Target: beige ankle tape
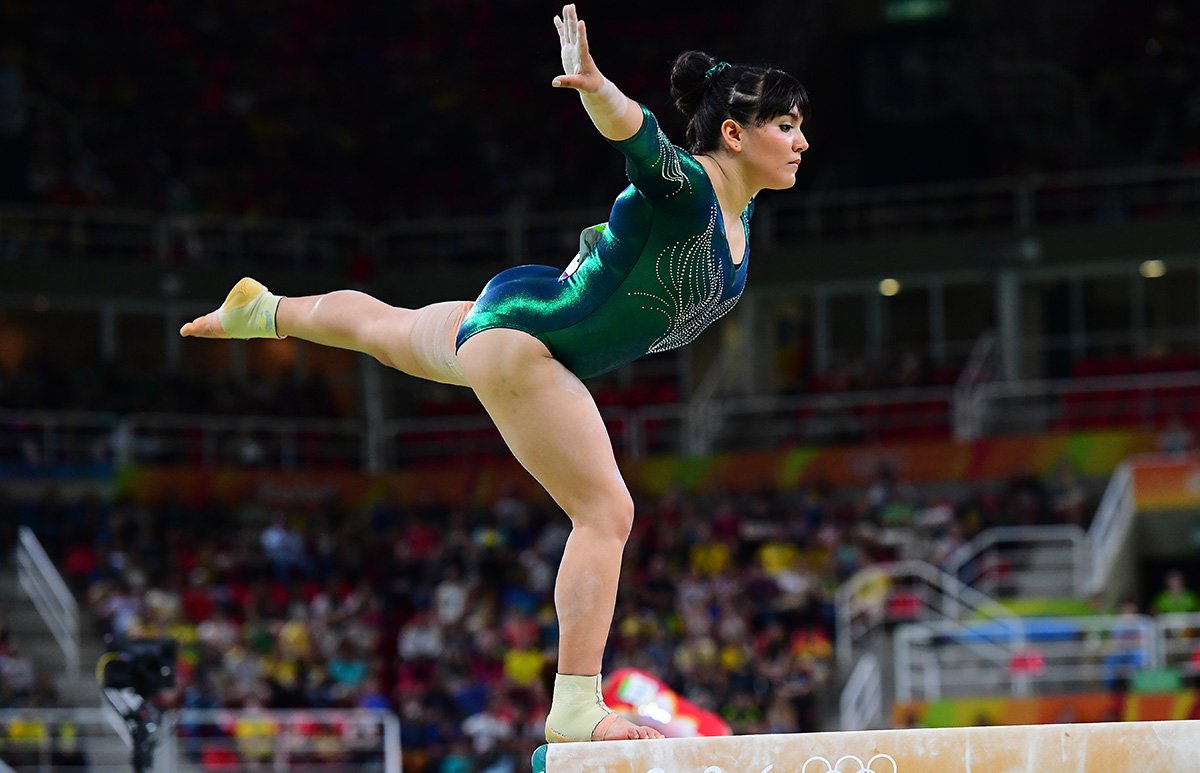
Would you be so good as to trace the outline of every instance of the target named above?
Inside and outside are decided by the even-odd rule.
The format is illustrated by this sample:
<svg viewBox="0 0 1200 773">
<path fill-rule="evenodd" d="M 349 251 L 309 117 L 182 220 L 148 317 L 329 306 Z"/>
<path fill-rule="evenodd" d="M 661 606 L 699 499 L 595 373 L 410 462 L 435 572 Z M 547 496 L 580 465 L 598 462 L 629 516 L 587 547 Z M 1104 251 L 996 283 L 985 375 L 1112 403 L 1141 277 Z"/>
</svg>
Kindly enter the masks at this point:
<svg viewBox="0 0 1200 773">
<path fill-rule="evenodd" d="M 601 675 L 585 676 L 556 674 L 551 708 L 546 721 L 545 732 L 546 740 L 551 743 L 581 741 L 591 741 L 594 730 L 604 718 L 614 713 L 604 704 L 601 686 Z"/>
<path fill-rule="evenodd" d="M 234 339 L 262 338 L 278 338 L 276 323 L 276 313 L 282 297 L 272 293 L 259 283 L 253 281 L 241 280 L 218 311 L 222 328 Z"/>
</svg>

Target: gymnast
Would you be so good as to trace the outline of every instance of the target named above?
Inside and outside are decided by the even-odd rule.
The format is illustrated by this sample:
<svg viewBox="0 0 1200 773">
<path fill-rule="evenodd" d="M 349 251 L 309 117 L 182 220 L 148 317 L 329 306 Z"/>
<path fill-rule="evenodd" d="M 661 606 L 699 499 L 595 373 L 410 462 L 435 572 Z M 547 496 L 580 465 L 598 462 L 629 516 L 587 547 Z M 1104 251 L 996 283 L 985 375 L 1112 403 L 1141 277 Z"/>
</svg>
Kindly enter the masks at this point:
<svg viewBox="0 0 1200 773">
<path fill-rule="evenodd" d="M 809 107 L 806 91 L 796 79 L 779 69 L 726 63 L 696 50 L 679 54 L 671 71 L 671 96 L 687 120 L 686 150 L 670 143 L 649 110 L 630 99 L 600 73 L 589 49 L 586 27 L 569 4 L 555 20 L 564 72 L 552 80 L 555 88 L 575 90 L 597 131 L 624 156 L 630 185 L 617 197 L 606 223 L 583 230 L 579 252 L 564 271 L 539 264 L 513 267 L 491 278 L 475 301 L 444 301 L 416 309 L 394 307 L 361 292 L 344 290 L 308 297 L 280 297 L 249 277 L 237 282 L 219 309 L 182 326 L 180 335 L 213 338 L 295 338 L 372 355 L 384 364 L 416 377 L 471 388 L 499 430 L 509 449 L 566 513 L 572 524 L 553 591 L 560 632 L 558 668 L 544 734 L 549 742 L 661 738 L 657 729 L 633 724 L 606 707 L 601 692 L 602 659 L 614 612 L 623 550 L 634 516 L 634 503 L 618 469 L 612 445 L 596 405 L 582 381 L 646 355 L 683 346 L 735 305 L 744 287 L 749 260 L 748 231 L 758 191 L 793 187 L 807 142 L 800 128 Z"/>
</svg>

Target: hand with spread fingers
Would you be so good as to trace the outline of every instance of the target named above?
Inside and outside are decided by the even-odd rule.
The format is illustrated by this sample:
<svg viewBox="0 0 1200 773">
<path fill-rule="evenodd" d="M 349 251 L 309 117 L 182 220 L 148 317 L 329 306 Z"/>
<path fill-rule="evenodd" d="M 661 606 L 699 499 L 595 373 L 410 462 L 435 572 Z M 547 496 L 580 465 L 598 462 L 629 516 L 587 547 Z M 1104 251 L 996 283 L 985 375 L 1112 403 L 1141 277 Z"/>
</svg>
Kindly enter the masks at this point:
<svg viewBox="0 0 1200 773">
<path fill-rule="evenodd" d="M 574 4 L 564 6 L 561 17 L 555 16 L 554 23 L 559 35 L 564 74 L 556 77 L 553 82 L 554 86 L 560 88 L 572 88 L 584 93 L 590 93 L 599 90 L 605 81 L 590 55 L 585 22 L 578 18 Z"/>
</svg>

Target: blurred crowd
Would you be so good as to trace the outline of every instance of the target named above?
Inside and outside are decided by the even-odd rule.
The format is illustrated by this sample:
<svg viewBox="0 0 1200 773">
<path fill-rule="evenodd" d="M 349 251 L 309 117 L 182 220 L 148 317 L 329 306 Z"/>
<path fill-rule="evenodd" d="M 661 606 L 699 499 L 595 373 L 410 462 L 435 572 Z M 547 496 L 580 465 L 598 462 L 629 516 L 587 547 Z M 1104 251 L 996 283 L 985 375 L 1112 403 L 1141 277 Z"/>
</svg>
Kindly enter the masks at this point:
<svg viewBox="0 0 1200 773">
<path fill-rule="evenodd" d="M 24 649 L 18 637 L 12 633 L 6 619 L 6 610 L 0 605 L 0 709 L 52 707 L 57 705 L 58 700 L 51 676 L 38 669 L 32 657 Z"/>
<path fill-rule="evenodd" d="M 557 7 L 525 2 L 425 2 L 352 7 L 324 0 L 243 4 L 221 1 L 121 0 L 102 13 L 61 2 L 0 4 L 0 132 L 0 199 L 88 206 L 125 206 L 181 214 L 213 212 L 364 220 L 593 206 L 609 202 L 621 184 L 619 157 L 595 137 L 576 99 L 548 87 L 561 65 L 550 17 Z M 701 47 L 729 59 L 768 60 L 797 73 L 813 92 L 812 157 L 804 185 L 841 188 L 1054 170 L 1200 161 L 1199 13 L 1193 2 L 1065 2 L 1039 13 L 1036 3 L 973 3 L 929 23 L 887 24 L 867 6 L 840 14 L 778 1 L 737 8 L 706 0 L 683 8 L 643 4 L 634 15 L 600 5 L 583 7 L 604 72 L 654 109 L 675 137 L 682 133 L 667 99 L 669 61 L 681 48 Z"/>
<path fill-rule="evenodd" d="M 179 707 L 387 707 L 400 714 L 406 769 L 418 771 L 518 770 L 540 738 L 557 647 L 551 588 L 569 523 L 549 502 L 507 494 L 482 507 L 425 500 L 409 505 L 390 495 L 358 513 L 331 503 L 281 510 L 245 505 L 165 503 L 152 507 L 88 497 L 68 501 L 51 490 L 35 505 L 0 501 L 3 522 L 32 524 L 105 635 L 172 636 L 181 642 L 178 687 L 163 700 Z M 624 559 L 622 587 L 604 670 L 634 665 L 656 675 L 692 701 L 724 717 L 737 733 L 812 731 L 830 718 L 834 588 L 857 570 L 916 546 L 935 562 L 980 530 L 994 525 L 1085 521 L 1095 493 L 1065 467 L 1046 480 L 1030 476 L 949 493 L 922 492 L 885 467 L 862 489 L 840 490 L 819 482 L 789 490 L 638 495 L 639 514 Z"/>
<path fill-rule="evenodd" d="M 113 365 L 86 366 L 62 357 L 35 357 L 11 371 L 0 364 L 0 406 L 13 410 L 50 411 L 92 411 L 118 413 L 155 413 L 209 415 L 300 416 L 313 419 L 347 418 L 325 375 L 314 371 L 302 377 L 287 371 L 238 377 L 226 369 L 204 372 L 135 369 Z"/>
</svg>

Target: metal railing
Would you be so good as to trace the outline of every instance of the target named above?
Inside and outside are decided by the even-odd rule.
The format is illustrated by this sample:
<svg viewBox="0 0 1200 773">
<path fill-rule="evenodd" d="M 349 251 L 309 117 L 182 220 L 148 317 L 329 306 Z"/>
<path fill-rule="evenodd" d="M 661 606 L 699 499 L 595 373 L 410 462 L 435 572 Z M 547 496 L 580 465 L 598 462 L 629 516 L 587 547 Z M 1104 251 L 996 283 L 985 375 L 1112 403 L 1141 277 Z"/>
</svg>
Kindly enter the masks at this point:
<svg viewBox="0 0 1200 773">
<path fill-rule="evenodd" d="M 1090 570 L 1086 576 L 1083 591 L 1090 596 L 1100 593 L 1107 585 L 1136 516 L 1136 503 L 1131 462 L 1127 460 L 1120 464 L 1114 472 L 1103 494 L 1095 516 L 1085 538 L 1086 565 Z"/>
<path fill-rule="evenodd" d="M 224 769 L 251 769 L 326 771 L 330 773 L 365 771 L 401 772 L 400 722 L 394 714 L 379 710 L 338 710 L 334 709 L 290 710 L 242 709 L 185 710 L 170 713 L 174 755 L 170 772 L 184 765 L 220 760 Z"/>
<path fill-rule="evenodd" d="M 989 331 L 982 334 L 973 346 L 966 362 L 955 385 L 954 400 L 954 419 L 955 437 L 961 441 L 972 441 L 981 436 L 983 423 L 986 419 L 986 405 L 983 399 L 983 392 L 979 388 L 982 384 L 991 382 L 994 377 L 994 360 L 999 340 L 995 334 Z"/>
<path fill-rule="evenodd" d="M 882 677 L 878 659 L 875 655 L 869 653 L 859 658 L 839 698 L 840 730 L 849 731 L 873 729 L 885 719 Z"/>
<path fill-rule="evenodd" d="M 119 421 L 113 438 L 115 462 L 120 465 L 135 463 L 171 463 L 188 462 L 211 468 L 221 463 L 248 466 L 265 465 L 289 470 L 307 466 L 347 466 L 354 469 L 366 468 L 369 449 L 363 425 L 355 421 L 305 419 L 253 416 L 200 416 L 180 414 L 130 414 Z"/>
<path fill-rule="evenodd" d="M 40 411 L 0 411 L 0 459 L 39 465 L 91 463 L 119 464 L 188 462 L 210 467 L 218 464 L 279 466 L 286 469 L 328 464 L 381 471 L 417 459 L 434 459 L 471 454 L 503 454 L 507 450 L 485 413 L 399 419 L 386 422 L 182 414 L 128 414 Z M 618 453 L 635 458 L 652 454 L 694 451 L 698 437 L 706 447 L 737 451 L 774 448 L 805 443 L 842 443 L 876 439 L 951 436 L 955 410 L 953 388 L 933 387 L 880 391 L 852 391 L 800 396 L 739 396 L 716 398 L 696 404 L 674 403 L 600 409 Z M 1026 405 L 989 399 L 983 400 L 990 431 L 1049 431 L 1047 417 L 1060 414 L 1061 407 L 1044 408 L 1042 418 Z M 1062 381 L 1058 392 L 1082 393 L 1123 382 L 1131 393 L 1147 385 L 1195 384 L 1200 403 L 1200 373 L 1081 380 Z M 979 388 L 1033 395 L 1049 400 L 1046 382 L 1004 382 Z M 698 421 L 707 424 L 700 432 L 692 427 Z"/>
<path fill-rule="evenodd" d="M 1188 410 L 1200 405 L 1200 372 L 1168 372 L 1152 374 L 1132 374 L 1061 379 L 996 381 L 978 384 L 956 392 L 956 415 L 972 423 L 955 430 L 960 437 L 972 438 L 990 434 L 1034 433 L 1047 431 L 1059 426 L 1107 425 L 1114 422 L 1148 424 L 1179 410 L 1186 400 Z"/>
<path fill-rule="evenodd" d="M 18 543 L 17 556 L 19 588 L 29 597 L 62 651 L 66 669 L 72 675 L 78 674 L 80 665 L 80 619 L 78 605 L 66 584 L 30 528 L 23 526 L 18 529 Z"/>
<path fill-rule="evenodd" d="M 932 621 L 902 625 L 895 631 L 896 701 L 935 700 L 946 696 L 1025 695 L 1114 689 L 1133 678 L 1139 672 L 1161 666 L 1164 658 L 1155 619 L 1144 615 L 1022 618 L 1001 627 L 989 621 L 972 622 L 965 625 L 946 621 Z M 1003 658 L 978 651 L 981 641 L 1004 654 Z"/>
<path fill-rule="evenodd" d="M 0 411 L 0 460 L 38 466 L 86 465 L 111 462 L 113 458 L 112 440 L 120 419 L 116 414 L 78 411 Z"/>
<path fill-rule="evenodd" d="M 31 708 L 31 709 L 0 709 L 0 757 L 23 773 L 57 773 L 76 770 L 92 773 L 128 773 L 131 769 L 131 745 L 115 730 L 111 720 L 111 710 L 98 708 Z M 170 739 L 163 739 L 154 760 L 153 771 L 168 771 L 164 763 Z"/>
<path fill-rule="evenodd" d="M 289 470 L 314 465 L 366 468 L 370 449 L 360 422 L 275 417 L 174 414 L 125 414 L 67 411 L 0 411 L 0 459 L 33 466 L 72 465 L 123 465 L 151 463 L 191 463 L 210 468 L 224 464 L 239 466 L 267 465 Z"/>
<path fill-rule="evenodd" d="M 1200 677 L 1200 613 L 1193 613 L 1172 613 L 1160 615 L 1156 620 L 1160 645 L 1162 650 L 1160 662 L 1165 666 L 1177 670 L 1181 677 Z"/>
<path fill-rule="evenodd" d="M 0 209 L 0 259 L 70 258 L 96 260 L 141 258 L 158 264 L 254 264 L 259 266 L 339 268 L 354 254 L 438 262 L 525 263 L 530 255 L 570 255 L 581 228 L 606 218 L 604 209 L 394 221 L 374 228 L 355 223 L 220 215 L 165 215 L 143 211 L 49 207 L 11 208 Z M 1181 164 L 906 186 L 797 193 L 762 203 L 756 219 L 756 242 L 767 246 L 809 240 L 919 233 L 938 233 L 987 228 L 1025 232 L 1040 225 L 1120 219 L 1141 219 L 1200 211 L 1200 169 Z"/>
<path fill-rule="evenodd" d="M 340 421 L 266 417 L 169 414 L 128 414 L 40 411 L 0 411 L 0 458 L 34 465 L 73 464 L 192 463 L 212 468 L 219 464 L 280 466 L 286 470 L 316 465 L 336 465 L 364 469 L 390 469 L 414 459 L 433 459 L 472 454 L 501 454 L 507 451 L 491 420 L 484 413 L 401 419 L 373 425 L 349 420 Z M 731 450 L 771 448 L 801 442 L 829 442 L 871 438 L 884 433 L 931 432 L 947 435 L 950 430 L 950 389 L 933 388 L 876 392 L 852 392 L 800 397 L 735 397 L 707 400 L 702 411 L 690 410 L 688 404 L 651 404 L 635 408 L 607 407 L 600 409 L 618 453 L 631 458 L 695 449 L 687 440 L 698 438 Z M 702 432 L 691 429 L 697 421 L 708 425 Z M 383 457 L 372 464 L 374 453 Z"/>
<path fill-rule="evenodd" d="M 944 621 L 953 625 L 966 618 L 993 621 L 1002 627 L 1013 623 L 1019 618 L 995 600 L 966 585 L 951 575 L 924 561 L 912 560 L 875 564 L 862 569 L 838 587 L 835 598 L 837 629 L 836 645 L 838 666 L 844 672 L 850 669 L 860 642 L 873 631 L 885 625 L 918 620 Z"/>
<path fill-rule="evenodd" d="M 993 527 L 982 532 L 969 542 L 961 546 L 943 560 L 942 568 L 969 586 L 989 596 L 1002 598 L 1014 596 L 1067 597 L 1082 595 L 1090 566 L 1085 559 L 1085 532 L 1079 527 L 1070 524 L 1015 527 Z"/>
<path fill-rule="evenodd" d="M 335 773 L 401 773 L 399 720 L 391 712 L 366 710 L 269 710 L 223 709 L 167 711 L 157 732 L 152 771 L 156 773 L 184 773 L 201 770 L 300 770 Z M 113 726 L 114 710 L 94 708 L 36 709 L 0 710 L 0 758 L 19 770 L 31 773 L 78 770 L 93 773 L 127 773 L 131 768 L 131 743 Z"/>
</svg>

